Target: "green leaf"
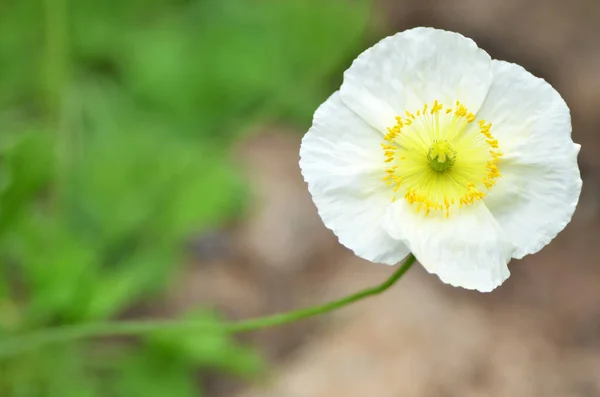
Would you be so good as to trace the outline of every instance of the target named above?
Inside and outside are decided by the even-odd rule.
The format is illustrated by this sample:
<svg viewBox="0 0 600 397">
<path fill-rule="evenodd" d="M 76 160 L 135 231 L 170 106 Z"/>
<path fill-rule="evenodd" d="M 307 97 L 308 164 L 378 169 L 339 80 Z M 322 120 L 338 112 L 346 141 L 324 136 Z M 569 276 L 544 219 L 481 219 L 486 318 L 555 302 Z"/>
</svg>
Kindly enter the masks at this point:
<svg viewBox="0 0 600 397">
<path fill-rule="evenodd" d="M 239 204 L 239 178 L 225 158 L 226 148 L 209 142 L 175 136 L 172 128 L 155 115 L 140 110 L 120 91 L 96 93 L 85 90 L 85 101 L 92 101 L 84 109 L 89 116 L 89 124 L 93 131 L 84 140 L 84 154 L 77 163 L 67 195 L 72 211 L 71 215 L 79 227 L 84 229 L 95 241 L 105 244 L 108 250 L 124 241 L 132 241 L 170 244 L 179 243 L 193 231 L 197 232 L 213 227 L 226 219 Z"/>
<path fill-rule="evenodd" d="M 100 397 L 92 376 L 88 373 L 84 353 L 77 347 L 69 346 L 58 348 L 50 348 L 15 358 L 8 362 L 0 364 L 0 392 L 1 396 L 28 397 Z"/>
<path fill-rule="evenodd" d="M 88 320 L 103 319 L 117 314 L 150 293 L 156 293 L 163 287 L 174 264 L 180 258 L 172 252 L 161 252 L 156 249 L 144 249 L 131 255 L 110 269 L 104 270 L 91 289 L 89 297 L 82 305 L 80 318 Z"/>
<path fill-rule="evenodd" d="M 53 165 L 52 142 L 51 137 L 48 132 L 33 125 L 20 125 L 15 127 L 14 133 L 2 135 L 0 143 L 0 153 L 2 160 L 2 165 L 0 169 L 0 234 L 10 228 L 23 211 L 27 210 L 39 194 L 41 190 L 50 180 Z"/>
<path fill-rule="evenodd" d="M 162 397 L 166 396 L 189 397 L 197 397 L 199 392 L 195 384 L 192 368 L 180 362 L 163 360 L 154 356 L 147 354 L 141 354 L 137 353 L 130 356 L 122 362 L 115 384 L 116 395 L 120 397 Z"/>
<path fill-rule="evenodd" d="M 55 218 L 36 213 L 32 213 L 23 218 L 14 231 L 15 233 L 7 243 L 10 256 L 17 259 L 29 294 L 29 299 L 27 303 L 27 316 L 31 323 L 37 323 L 46 321 L 56 316 L 73 319 L 77 314 L 74 310 L 82 298 L 88 293 L 94 282 L 94 276 L 98 267 L 97 259 L 94 248 L 79 238 L 68 229 L 60 218 Z"/>
<path fill-rule="evenodd" d="M 240 376 L 249 377 L 258 374 L 265 366 L 260 357 L 253 349 L 239 345 L 231 338 L 229 334 L 216 331 L 164 331 L 155 333 L 148 337 L 148 343 L 153 348 L 169 357 L 175 357 L 205 368 L 216 368 Z M 185 320 L 197 322 L 199 330 L 203 327 L 209 328 L 218 326 L 221 322 L 220 318 L 213 312 L 204 310 L 205 311 L 195 311 L 185 316 Z"/>
</svg>

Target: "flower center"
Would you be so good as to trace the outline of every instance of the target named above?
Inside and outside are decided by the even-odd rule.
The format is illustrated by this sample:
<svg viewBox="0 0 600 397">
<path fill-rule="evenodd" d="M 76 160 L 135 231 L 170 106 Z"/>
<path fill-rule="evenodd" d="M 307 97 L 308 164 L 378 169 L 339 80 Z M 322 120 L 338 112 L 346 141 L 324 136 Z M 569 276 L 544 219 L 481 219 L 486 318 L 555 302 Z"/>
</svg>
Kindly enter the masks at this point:
<svg viewBox="0 0 600 397">
<path fill-rule="evenodd" d="M 449 171 L 454 164 L 456 159 L 456 152 L 453 146 L 446 140 L 441 141 L 434 141 L 430 148 L 428 152 L 427 158 L 430 166 L 432 170 L 438 173 L 443 173 Z"/>
<path fill-rule="evenodd" d="M 474 203 L 486 196 L 485 191 L 493 187 L 495 180 L 502 175 L 497 167 L 498 159 L 502 156 L 498 142 L 491 133 L 491 123 L 481 120 L 475 123 L 476 116 L 457 100 L 454 107 L 446 108 L 436 100 L 429 108 L 428 104 L 414 113 L 407 111 L 405 117 L 398 116 L 396 125 L 389 128 L 382 144 L 384 155 L 384 161 L 388 164 L 384 181 L 393 187 L 393 201 L 400 195 L 418 212 L 423 211 L 426 216 L 432 212 L 444 214 L 447 218 L 455 206 L 460 207 Z"/>
</svg>

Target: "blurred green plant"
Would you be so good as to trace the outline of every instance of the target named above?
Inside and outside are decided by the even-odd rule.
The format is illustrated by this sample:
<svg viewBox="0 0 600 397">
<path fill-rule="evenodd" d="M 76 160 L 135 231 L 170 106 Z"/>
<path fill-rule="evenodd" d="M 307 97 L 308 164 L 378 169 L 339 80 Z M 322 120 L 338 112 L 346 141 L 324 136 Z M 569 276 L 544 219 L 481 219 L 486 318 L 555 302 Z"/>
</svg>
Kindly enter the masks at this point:
<svg viewBox="0 0 600 397">
<path fill-rule="evenodd" d="M 71 0 L 44 0 L 45 8 L 35 0 L 13 0 L 0 3 L 0 338 L 52 325 L 84 323 L 113 318 L 142 301 L 160 296 L 174 272 L 184 263 L 183 243 L 192 235 L 214 228 L 237 213 L 249 196 L 227 156 L 231 146 L 257 124 L 271 119 L 307 125 L 311 114 L 329 91 L 331 76 L 356 54 L 367 25 L 369 2 L 346 0 L 219 0 Z M 51 348 L 0 363 L 0 397 L 156 396 L 195 396 L 202 390 L 193 374 L 204 367 L 248 377 L 262 367 L 255 354 L 224 336 L 177 334 L 156 334 L 135 343 L 119 341 Z M 210 311 L 198 311 L 192 315 L 203 321 L 220 321 Z"/>
</svg>

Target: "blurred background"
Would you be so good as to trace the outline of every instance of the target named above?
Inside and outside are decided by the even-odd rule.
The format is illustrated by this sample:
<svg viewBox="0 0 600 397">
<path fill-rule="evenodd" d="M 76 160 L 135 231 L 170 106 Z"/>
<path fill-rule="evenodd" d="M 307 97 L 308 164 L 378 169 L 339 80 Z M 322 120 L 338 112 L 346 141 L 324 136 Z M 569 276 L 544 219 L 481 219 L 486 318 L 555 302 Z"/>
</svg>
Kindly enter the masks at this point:
<svg viewBox="0 0 600 397">
<path fill-rule="evenodd" d="M 393 270 L 361 261 L 341 246 L 318 218 L 298 168 L 299 140 L 310 125 L 313 111 L 340 85 L 342 73 L 359 53 L 388 34 L 421 25 L 455 30 L 473 38 L 495 58 L 517 62 L 555 86 L 572 108 L 574 141 L 582 144 L 580 162 L 585 187 L 573 223 L 539 254 L 511 264 L 512 277 L 494 293 L 484 295 L 446 286 L 417 266 L 390 292 L 325 317 L 233 338 L 211 334 L 164 332 L 137 338 L 109 338 L 42 349 L 0 362 L 0 396 L 5 397 L 305 397 L 600 396 L 600 155 L 600 46 L 600 3 L 594 0 L 193 0 L 1 0 L 0 5 L 0 339 L 47 327 L 118 319 L 187 318 L 209 323 L 246 318 L 323 302 L 380 282 Z"/>
</svg>

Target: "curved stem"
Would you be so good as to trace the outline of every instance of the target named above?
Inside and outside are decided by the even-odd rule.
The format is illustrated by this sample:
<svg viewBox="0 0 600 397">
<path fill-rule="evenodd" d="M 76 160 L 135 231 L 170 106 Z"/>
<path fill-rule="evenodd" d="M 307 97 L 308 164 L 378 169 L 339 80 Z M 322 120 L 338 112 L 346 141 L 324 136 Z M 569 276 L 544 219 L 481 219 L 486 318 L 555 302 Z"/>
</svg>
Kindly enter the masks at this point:
<svg viewBox="0 0 600 397">
<path fill-rule="evenodd" d="M 294 322 L 310 317 L 327 313 L 368 297 L 382 293 L 392 286 L 405 274 L 415 261 L 415 257 L 411 254 L 405 260 L 398 270 L 383 283 L 329 303 L 321 305 L 269 316 L 226 324 L 218 324 L 210 325 L 189 321 L 127 321 L 65 326 L 40 330 L 25 335 L 7 339 L 0 342 L 0 359 L 16 355 L 48 345 L 95 337 L 122 335 L 135 335 L 167 330 L 188 331 L 234 333 L 247 332 Z"/>
</svg>

